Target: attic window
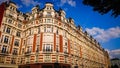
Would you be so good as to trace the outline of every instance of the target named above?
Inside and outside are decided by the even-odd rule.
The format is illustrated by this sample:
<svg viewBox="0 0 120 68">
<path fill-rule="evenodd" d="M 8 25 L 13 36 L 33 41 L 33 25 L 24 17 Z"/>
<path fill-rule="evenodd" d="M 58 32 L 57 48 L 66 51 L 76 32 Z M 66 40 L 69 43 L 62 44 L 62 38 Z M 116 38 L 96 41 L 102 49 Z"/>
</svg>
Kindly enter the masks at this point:
<svg viewBox="0 0 120 68">
<path fill-rule="evenodd" d="M 11 9 L 12 9 L 11 5 L 10 8 Z"/>
<path fill-rule="evenodd" d="M 47 11 L 49 8 L 50 7 L 47 7 Z"/>
<path fill-rule="evenodd" d="M 10 5 L 10 10 L 15 10 L 15 8 L 11 6 Z"/>
</svg>

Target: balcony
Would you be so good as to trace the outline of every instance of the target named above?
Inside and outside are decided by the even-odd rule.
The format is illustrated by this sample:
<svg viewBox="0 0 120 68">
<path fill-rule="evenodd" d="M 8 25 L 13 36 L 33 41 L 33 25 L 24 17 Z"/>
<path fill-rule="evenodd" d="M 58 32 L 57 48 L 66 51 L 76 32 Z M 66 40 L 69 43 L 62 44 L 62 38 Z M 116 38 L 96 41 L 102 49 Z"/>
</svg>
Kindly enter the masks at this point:
<svg viewBox="0 0 120 68">
<path fill-rule="evenodd" d="M 25 56 L 30 56 L 31 55 L 31 51 L 27 51 L 26 53 L 25 51 Z"/>
<path fill-rule="evenodd" d="M 0 50 L 0 55 L 4 55 L 5 56 L 9 55 L 9 52 L 4 50 Z"/>
<path fill-rule="evenodd" d="M 52 49 L 43 49 L 43 53 L 52 53 Z"/>
<path fill-rule="evenodd" d="M 12 55 L 18 55 L 18 53 L 14 52 L 13 51 Z"/>
<path fill-rule="evenodd" d="M 53 16 L 51 15 L 46 15 L 47 18 L 51 18 Z"/>
</svg>

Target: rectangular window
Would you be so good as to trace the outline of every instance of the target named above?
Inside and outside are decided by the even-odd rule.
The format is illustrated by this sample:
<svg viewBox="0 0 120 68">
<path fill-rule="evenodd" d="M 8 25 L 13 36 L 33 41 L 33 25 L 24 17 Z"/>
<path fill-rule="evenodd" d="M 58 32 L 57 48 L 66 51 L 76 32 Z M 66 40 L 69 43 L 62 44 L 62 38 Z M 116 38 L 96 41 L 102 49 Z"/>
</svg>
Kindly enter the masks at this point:
<svg viewBox="0 0 120 68">
<path fill-rule="evenodd" d="M 18 23 L 18 28 L 21 28 L 22 26 L 22 25 Z"/>
<path fill-rule="evenodd" d="M 51 19 L 46 19 L 46 23 L 51 23 Z"/>
<path fill-rule="evenodd" d="M 48 44 L 45 44 L 43 47 L 43 52 L 52 52 L 52 45 Z"/>
<path fill-rule="evenodd" d="M 37 44 L 36 51 L 36 52 L 40 52 L 39 51 L 40 46 L 38 45 Z"/>
<path fill-rule="evenodd" d="M 16 36 L 20 37 L 21 33 L 18 31 L 17 30 Z"/>
<path fill-rule="evenodd" d="M 6 33 L 10 33 L 10 28 L 8 27 L 7 26 Z"/>
<path fill-rule="evenodd" d="M 52 30 L 50 26 L 47 26 L 47 28 L 46 32 L 52 32 Z"/>
<path fill-rule="evenodd" d="M 3 45 L 1 53 L 2 52 L 3 53 L 7 53 L 7 46 L 5 46 Z"/>
<path fill-rule="evenodd" d="M 51 12 L 47 12 L 46 18 L 47 17 L 52 17 Z"/>
<path fill-rule="evenodd" d="M 17 39 L 15 39 L 14 45 L 17 46 L 19 46 L 19 40 Z"/>
<path fill-rule="evenodd" d="M 6 21 L 11 24 L 13 22 L 11 21 L 13 20 L 9 19 Z"/>
<path fill-rule="evenodd" d="M 64 53 L 65 53 L 69 52 L 67 50 L 67 42 L 65 42 L 64 49 Z"/>
<path fill-rule="evenodd" d="M 33 37 L 29 37 L 28 39 L 27 37 L 27 45 L 32 45 L 33 43 Z"/>
<path fill-rule="evenodd" d="M 8 40 L 9 38 L 10 37 L 6 36 L 4 38 L 4 43 L 8 44 Z"/>
<path fill-rule="evenodd" d="M 6 30 L 6 26 L 4 26 L 3 31 L 4 33 Z"/>
<path fill-rule="evenodd" d="M 28 46 L 27 49 L 27 53 L 31 53 L 32 51 L 32 46 Z"/>
<path fill-rule="evenodd" d="M 18 50 L 19 49 L 15 48 L 13 50 L 13 55 L 17 55 L 18 54 Z"/>
<path fill-rule="evenodd" d="M 44 28 L 44 32 L 53 32 L 53 27 L 49 26 L 45 27 Z"/>
</svg>

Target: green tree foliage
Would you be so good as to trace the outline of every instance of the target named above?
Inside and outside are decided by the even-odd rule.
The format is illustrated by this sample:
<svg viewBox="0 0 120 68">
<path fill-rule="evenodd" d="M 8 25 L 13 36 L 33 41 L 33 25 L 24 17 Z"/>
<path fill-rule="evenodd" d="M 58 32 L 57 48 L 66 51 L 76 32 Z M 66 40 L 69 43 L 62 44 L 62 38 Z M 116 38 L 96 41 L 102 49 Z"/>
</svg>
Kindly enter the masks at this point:
<svg viewBox="0 0 120 68">
<path fill-rule="evenodd" d="M 113 13 L 111 15 L 115 17 L 118 17 L 120 14 L 120 0 L 83 0 L 83 4 L 85 5 L 92 6 L 94 11 L 97 11 L 101 14 L 105 14 L 111 11 Z"/>
</svg>

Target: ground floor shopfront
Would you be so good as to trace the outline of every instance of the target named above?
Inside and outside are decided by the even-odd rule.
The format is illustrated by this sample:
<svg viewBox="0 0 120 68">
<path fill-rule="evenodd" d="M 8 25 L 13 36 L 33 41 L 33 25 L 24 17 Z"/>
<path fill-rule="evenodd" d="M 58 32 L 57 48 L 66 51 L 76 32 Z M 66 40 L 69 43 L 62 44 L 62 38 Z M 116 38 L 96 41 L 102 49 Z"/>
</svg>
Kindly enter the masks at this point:
<svg viewBox="0 0 120 68">
<path fill-rule="evenodd" d="M 17 67 L 22 68 L 71 68 L 71 65 L 67 64 L 57 63 L 35 63 L 37 64 L 32 64 L 20 65 Z"/>
</svg>

